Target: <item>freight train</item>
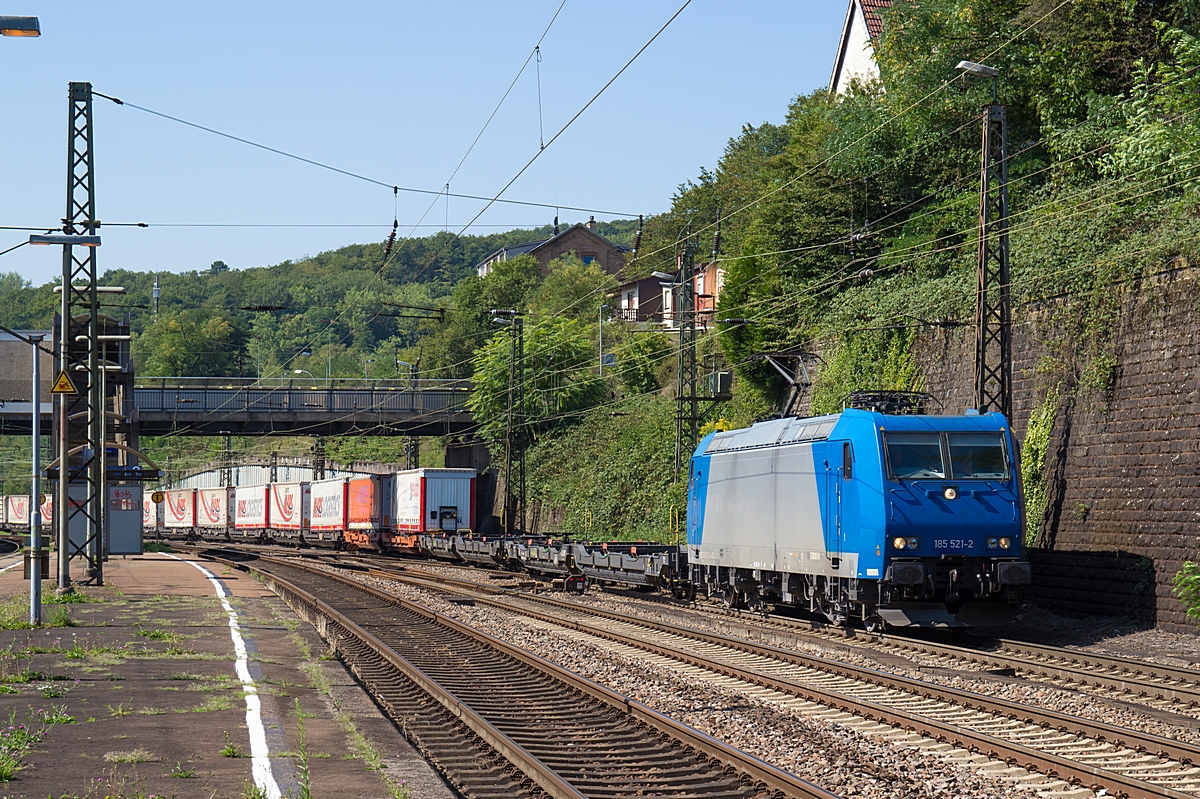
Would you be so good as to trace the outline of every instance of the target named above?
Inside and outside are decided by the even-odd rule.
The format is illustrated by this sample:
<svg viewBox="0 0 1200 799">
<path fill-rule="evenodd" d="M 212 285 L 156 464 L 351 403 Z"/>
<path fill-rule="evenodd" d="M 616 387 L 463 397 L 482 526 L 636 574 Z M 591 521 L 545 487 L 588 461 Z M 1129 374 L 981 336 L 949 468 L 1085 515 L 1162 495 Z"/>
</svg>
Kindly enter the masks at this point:
<svg viewBox="0 0 1200 799">
<path fill-rule="evenodd" d="M 947 416 L 888 414 L 850 407 L 837 415 L 764 421 L 746 429 L 711 433 L 700 442 L 691 460 L 687 502 L 687 557 L 691 582 L 699 590 L 730 605 L 757 609 L 768 603 L 798 606 L 841 624 L 854 617 L 867 626 L 976 626 L 1007 622 L 1031 577 L 1030 565 L 1022 559 L 1024 516 L 1016 448 L 1011 430 L 1002 414 Z"/>
<path fill-rule="evenodd" d="M 224 541 L 271 540 L 354 549 L 368 549 L 417 554 L 417 535 L 434 530 L 444 534 L 472 530 L 475 524 L 475 471 L 468 469 L 415 469 L 388 474 L 338 478 L 305 482 L 280 482 L 250 486 L 170 489 L 162 492 L 162 502 L 156 503 L 148 492 L 143 498 L 143 531 L 146 538 L 157 534 Z"/>
<path fill-rule="evenodd" d="M 687 490 L 686 545 L 590 544 L 543 536 L 483 536 L 476 532 L 474 471 L 457 469 L 421 469 L 376 476 L 231 488 L 168 490 L 161 505 L 146 504 L 145 528 L 212 539 L 281 539 L 428 556 L 444 560 L 517 570 L 562 581 L 568 590 L 586 590 L 591 581 L 632 586 L 693 598 L 700 592 L 734 607 L 762 610 L 768 605 L 797 607 L 841 624 L 858 621 L 871 630 L 885 626 L 964 627 L 998 624 L 1010 619 L 1032 577 L 1029 564 L 1022 559 L 1024 516 L 1017 446 L 1002 414 L 937 416 L 848 408 L 835 415 L 765 421 L 741 430 L 712 432 L 700 442 L 691 459 Z"/>
</svg>

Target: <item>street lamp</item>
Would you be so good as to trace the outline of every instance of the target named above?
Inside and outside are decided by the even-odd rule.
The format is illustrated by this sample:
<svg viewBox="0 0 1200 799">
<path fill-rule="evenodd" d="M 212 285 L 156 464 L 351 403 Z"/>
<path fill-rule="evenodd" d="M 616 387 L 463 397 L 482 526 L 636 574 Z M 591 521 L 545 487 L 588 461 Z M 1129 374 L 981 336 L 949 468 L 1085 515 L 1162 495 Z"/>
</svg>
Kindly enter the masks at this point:
<svg viewBox="0 0 1200 799">
<path fill-rule="evenodd" d="M 40 25 L 37 17 L 8 16 L 0 16 L 0 35 L 14 37 L 22 37 L 35 38 L 40 36 Z"/>
<path fill-rule="evenodd" d="M 1000 72 L 997 68 L 974 62 L 963 60 L 956 65 L 956 70 L 963 74 L 979 78 L 992 78 L 992 99 L 994 103 L 997 98 L 997 85 Z"/>
<path fill-rule="evenodd" d="M 364 362 L 364 381 L 369 379 L 368 375 L 369 365 L 375 363 L 374 359 L 366 359 Z"/>
<path fill-rule="evenodd" d="M 295 369 L 293 374 L 307 374 L 315 383 L 315 376 L 313 376 L 311 372 L 301 369 Z"/>
<path fill-rule="evenodd" d="M 30 339 L 32 346 L 32 472 L 30 521 L 30 625 L 40 626 L 42 620 L 41 609 L 41 593 L 42 533 L 40 471 L 40 432 L 41 410 L 40 385 L 40 345 L 44 337 L 39 334 L 31 334 Z M 66 479 L 66 469 L 60 469 L 61 479 Z"/>
<path fill-rule="evenodd" d="M 603 311 L 610 307 L 606 304 L 601 304 L 598 314 L 599 340 L 599 355 L 600 359 L 599 368 L 599 375 L 603 375 L 604 358 L 603 343 Z"/>
</svg>

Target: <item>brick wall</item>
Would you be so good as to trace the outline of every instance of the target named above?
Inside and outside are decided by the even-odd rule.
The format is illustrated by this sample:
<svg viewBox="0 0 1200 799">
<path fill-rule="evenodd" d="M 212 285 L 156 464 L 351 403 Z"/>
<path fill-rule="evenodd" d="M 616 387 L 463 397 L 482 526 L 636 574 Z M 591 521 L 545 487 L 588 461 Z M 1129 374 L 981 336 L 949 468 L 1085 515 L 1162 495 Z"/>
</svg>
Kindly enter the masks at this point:
<svg viewBox="0 0 1200 799">
<path fill-rule="evenodd" d="M 1046 466 L 1050 489 L 1049 512 L 1036 549 L 1029 555 L 1035 566 L 1035 600 L 1068 613 L 1110 615 L 1151 622 L 1168 631 L 1197 632 L 1171 594 L 1171 579 L 1185 559 L 1200 560 L 1200 350 L 1197 269 L 1184 266 L 1141 283 L 1113 289 L 1120 294 L 1119 312 L 1112 333 L 1112 352 L 1118 364 L 1109 390 L 1080 391 L 1061 400 Z M 1048 383 L 1063 379 L 1069 385 L 1087 359 L 1078 353 L 1087 343 L 1065 334 L 1059 320 L 1072 309 L 1061 301 L 1014 310 L 1014 429 L 1023 441 L 1030 412 L 1043 399 Z M 973 404 L 973 334 L 970 327 L 921 335 L 915 347 L 916 360 L 925 379 L 925 389 L 942 401 L 945 413 L 958 413 Z M 1059 365 L 1046 371 L 1044 357 Z M 1042 360 L 1043 373 L 1034 371 Z"/>
</svg>

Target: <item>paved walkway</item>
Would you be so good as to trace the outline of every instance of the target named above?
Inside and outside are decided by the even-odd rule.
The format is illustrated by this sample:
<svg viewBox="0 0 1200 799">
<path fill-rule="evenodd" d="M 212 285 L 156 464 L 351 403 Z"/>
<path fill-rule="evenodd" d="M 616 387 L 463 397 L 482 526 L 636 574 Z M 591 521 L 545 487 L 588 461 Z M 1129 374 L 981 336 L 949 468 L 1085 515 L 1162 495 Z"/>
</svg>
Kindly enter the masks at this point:
<svg viewBox="0 0 1200 799">
<path fill-rule="evenodd" d="M 151 554 L 130 558 L 113 557 L 106 565 L 106 588 L 83 588 L 91 603 L 45 605 L 45 621 L 69 626 L 0 630 L 0 712 L 35 727 L 49 726 L 44 739 L 30 746 L 12 780 L 0 783 L 0 797 L 84 796 L 102 783 L 116 786 L 95 794 L 241 797 L 256 788 L 268 797 L 299 797 L 306 785 L 314 798 L 405 796 L 440 799 L 454 796 L 338 661 L 320 659 L 326 648 L 311 626 L 298 620 L 275 595 L 246 573 L 183 555 Z M 0 596 L 8 597 L 8 620 L 27 616 L 27 586 L 17 557 L 0 557 L 0 582 Z"/>
</svg>

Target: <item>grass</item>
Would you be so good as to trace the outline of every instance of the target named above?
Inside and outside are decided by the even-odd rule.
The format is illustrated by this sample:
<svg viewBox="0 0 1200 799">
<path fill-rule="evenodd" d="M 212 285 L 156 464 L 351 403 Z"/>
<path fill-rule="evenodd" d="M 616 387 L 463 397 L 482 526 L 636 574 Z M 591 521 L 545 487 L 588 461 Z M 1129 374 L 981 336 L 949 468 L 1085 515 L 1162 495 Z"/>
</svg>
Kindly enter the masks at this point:
<svg viewBox="0 0 1200 799">
<path fill-rule="evenodd" d="M 20 594 L 15 594 L 0 601 L 0 629 L 5 630 L 33 629 L 28 619 L 28 598 Z M 71 618 L 68 610 L 64 607 L 56 607 L 48 614 L 44 614 L 43 627 L 65 627 L 74 626 L 75 622 Z"/>
<path fill-rule="evenodd" d="M 233 701 L 228 696 L 208 696 L 204 702 L 188 710 L 176 711 L 179 712 L 195 712 L 199 713 L 224 711 L 233 708 Z"/>
<path fill-rule="evenodd" d="M 168 543 L 152 541 L 144 543 L 143 547 L 143 551 L 147 553 L 171 553 L 174 551 Z"/>
<path fill-rule="evenodd" d="M 178 760 L 176 764 L 172 770 L 171 777 L 181 779 L 191 779 L 196 777 L 195 769 L 191 767 L 185 769 Z"/>
<path fill-rule="evenodd" d="M 103 599 L 89 595 L 79 590 L 77 586 L 72 585 L 69 589 L 62 593 L 52 592 L 44 595 L 43 600 L 44 604 L 77 604 L 98 603 L 103 601 Z"/>
<path fill-rule="evenodd" d="M 115 707 L 110 704 L 106 705 L 110 713 L 110 717 L 122 717 L 131 715 L 133 711 L 130 706 L 125 703 L 120 703 Z"/>
<path fill-rule="evenodd" d="M 305 725 L 305 717 L 314 717 L 313 714 L 305 714 L 302 710 L 299 698 L 295 698 L 295 714 L 297 718 L 297 776 L 300 789 L 298 799 L 312 799 L 311 782 L 308 747 Z"/>
<path fill-rule="evenodd" d="M 104 760 L 111 763 L 134 764 L 150 762 L 154 762 L 160 760 L 158 756 L 146 749 L 140 747 L 130 751 L 117 751 L 107 752 L 104 756 Z"/>
<path fill-rule="evenodd" d="M 289 637 L 306 660 L 298 667 L 308 677 L 312 687 L 327 697 L 337 712 L 336 720 L 345 734 L 354 757 L 362 760 L 369 770 L 374 771 L 384 783 L 391 799 L 410 799 L 410 793 L 405 782 L 392 779 L 384 770 L 385 766 L 382 754 L 376 746 L 359 731 L 351 714 L 343 710 L 332 692 L 332 686 L 318 659 L 314 659 L 311 649 L 306 641 L 297 631 L 292 631 Z M 297 699 L 297 711 L 299 706 Z"/>
<path fill-rule="evenodd" d="M 165 641 L 171 643 L 177 643 L 182 640 L 182 636 L 174 632 L 155 629 L 146 629 L 139 623 L 134 625 L 135 632 L 140 636 L 149 640 L 160 641 Z"/>
</svg>

